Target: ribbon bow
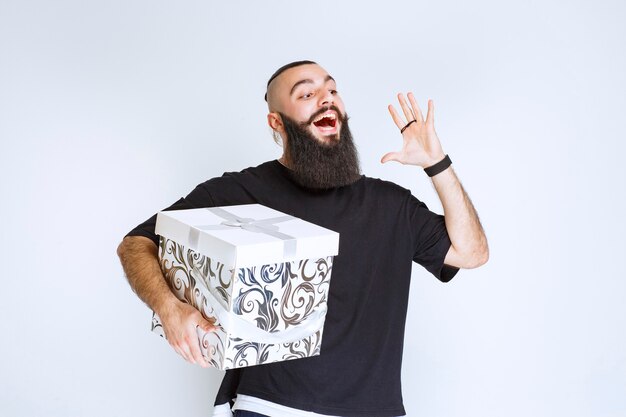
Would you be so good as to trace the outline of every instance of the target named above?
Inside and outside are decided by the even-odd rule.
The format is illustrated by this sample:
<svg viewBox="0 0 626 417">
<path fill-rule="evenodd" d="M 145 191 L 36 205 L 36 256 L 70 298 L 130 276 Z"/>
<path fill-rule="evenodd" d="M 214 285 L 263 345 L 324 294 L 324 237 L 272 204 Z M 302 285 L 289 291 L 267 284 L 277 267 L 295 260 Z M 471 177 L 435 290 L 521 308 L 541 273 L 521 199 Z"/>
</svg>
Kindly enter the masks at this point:
<svg viewBox="0 0 626 417">
<path fill-rule="evenodd" d="M 219 225 L 205 225 L 195 226 L 190 228 L 188 241 L 191 248 L 197 247 L 200 230 L 226 230 L 230 228 L 239 228 L 256 233 L 261 233 L 281 239 L 284 243 L 283 257 L 291 257 L 295 256 L 297 245 L 297 241 L 295 237 L 280 232 L 279 227 L 274 224 L 287 221 L 294 219 L 294 216 L 286 215 L 267 219 L 257 220 L 250 218 L 242 218 L 235 215 L 220 207 L 211 207 L 206 209 L 215 215 L 224 219 Z"/>
</svg>

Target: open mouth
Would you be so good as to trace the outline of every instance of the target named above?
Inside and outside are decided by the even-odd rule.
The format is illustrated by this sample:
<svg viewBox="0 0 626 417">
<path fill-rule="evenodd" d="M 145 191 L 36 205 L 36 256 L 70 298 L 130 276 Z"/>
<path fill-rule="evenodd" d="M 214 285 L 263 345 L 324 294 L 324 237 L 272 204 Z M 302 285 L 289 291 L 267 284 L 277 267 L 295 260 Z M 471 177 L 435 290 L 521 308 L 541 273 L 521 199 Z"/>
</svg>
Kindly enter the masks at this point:
<svg viewBox="0 0 626 417">
<path fill-rule="evenodd" d="M 313 121 L 313 125 L 318 128 L 322 132 L 327 134 L 331 134 L 336 132 L 337 124 L 337 115 L 333 112 L 328 112 L 321 115 Z"/>
</svg>

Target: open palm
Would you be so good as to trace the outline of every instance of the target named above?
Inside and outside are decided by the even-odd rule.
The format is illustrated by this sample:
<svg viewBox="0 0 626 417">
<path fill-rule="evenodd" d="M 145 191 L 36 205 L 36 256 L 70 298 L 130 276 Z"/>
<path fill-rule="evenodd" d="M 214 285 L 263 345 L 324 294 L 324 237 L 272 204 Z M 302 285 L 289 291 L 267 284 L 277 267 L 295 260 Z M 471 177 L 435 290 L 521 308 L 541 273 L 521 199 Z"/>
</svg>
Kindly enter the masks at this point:
<svg viewBox="0 0 626 417">
<path fill-rule="evenodd" d="M 403 140 L 403 145 L 400 151 L 386 153 L 382 158 L 380 162 L 396 161 L 408 165 L 414 165 L 426 168 L 433 165 L 443 159 L 445 155 L 442 148 L 434 127 L 434 105 L 432 100 L 428 100 L 428 113 L 425 121 L 413 94 L 410 91 L 407 95 L 411 106 L 410 108 L 403 94 L 398 94 L 398 99 L 404 114 L 404 119 L 400 116 L 392 105 L 387 106 L 394 122 L 399 129 L 404 128 L 410 121 L 415 120 L 402 132 Z"/>
</svg>

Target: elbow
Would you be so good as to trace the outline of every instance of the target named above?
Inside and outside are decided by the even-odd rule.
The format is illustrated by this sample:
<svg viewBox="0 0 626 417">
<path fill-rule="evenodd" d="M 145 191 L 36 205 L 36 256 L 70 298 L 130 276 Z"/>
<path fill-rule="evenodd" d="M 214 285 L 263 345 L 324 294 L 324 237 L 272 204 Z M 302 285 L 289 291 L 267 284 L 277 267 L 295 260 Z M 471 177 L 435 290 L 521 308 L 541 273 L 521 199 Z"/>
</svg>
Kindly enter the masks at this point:
<svg viewBox="0 0 626 417">
<path fill-rule="evenodd" d="M 489 259 L 489 250 L 487 246 L 485 244 L 485 247 L 477 254 L 474 268 L 480 267 L 481 266 L 487 263 Z"/>
<path fill-rule="evenodd" d="M 488 246 L 485 241 L 485 243 L 478 246 L 472 253 L 468 260 L 468 264 L 467 268 L 470 269 L 477 268 L 487 263 L 489 259 L 489 250 Z"/>
<path fill-rule="evenodd" d="M 457 262 L 453 262 L 452 264 L 460 268 L 467 269 L 472 269 L 477 268 L 485 264 L 489 259 L 489 251 L 488 247 L 486 243 L 475 246 L 464 251 L 457 251 Z"/>
<path fill-rule="evenodd" d="M 125 237 L 120 243 L 117 247 L 116 253 L 122 263 L 124 259 L 126 254 L 127 244 L 127 238 Z"/>
<path fill-rule="evenodd" d="M 117 251 L 116 249 L 117 256 L 121 259 L 123 255 L 124 247 L 124 242 L 123 239 L 117 247 Z"/>
</svg>

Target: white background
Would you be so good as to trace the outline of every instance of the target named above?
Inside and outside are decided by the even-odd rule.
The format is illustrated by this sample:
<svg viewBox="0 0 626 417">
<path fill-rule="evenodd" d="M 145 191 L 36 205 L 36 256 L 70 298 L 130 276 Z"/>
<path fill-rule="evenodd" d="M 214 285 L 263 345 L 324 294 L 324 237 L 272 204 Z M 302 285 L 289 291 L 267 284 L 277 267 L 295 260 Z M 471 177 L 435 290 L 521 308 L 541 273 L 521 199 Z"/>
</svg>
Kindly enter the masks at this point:
<svg viewBox="0 0 626 417">
<path fill-rule="evenodd" d="M 482 269 L 461 272 L 450 284 L 441 284 L 416 264 L 412 281 L 403 370 L 405 405 L 409 416 L 626 416 L 626 286 L 622 267 L 625 229 L 624 214 L 626 75 L 626 8 L 621 1 L 413 1 L 409 2 L 181 1 L 0 0 L 0 178 L 1 190 L 0 415 L 5 416 L 208 416 L 221 373 L 188 365 L 149 330 L 150 312 L 129 289 L 114 251 L 126 231 L 209 178 L 257 164 L 281 155 L 266 126 L 263 96 L 266 80 L 277 67 L 292 60 L 311 59 L 320 62 L 337 80 L 348 111 L 365 174 L 391 180 L 405 186 L 437 212 L 441 208 L 427 178 L 418 168 L 378 163 L 382 154 L 400 147 L 400 137 L 385 108 L 399 91 L 413 90 L 424 109 L 428 98 L 435 100 L 437 133 L 479 212 L 490 241 L 491 259 Z"/>
</svg>

